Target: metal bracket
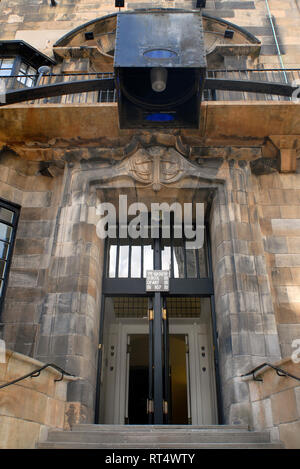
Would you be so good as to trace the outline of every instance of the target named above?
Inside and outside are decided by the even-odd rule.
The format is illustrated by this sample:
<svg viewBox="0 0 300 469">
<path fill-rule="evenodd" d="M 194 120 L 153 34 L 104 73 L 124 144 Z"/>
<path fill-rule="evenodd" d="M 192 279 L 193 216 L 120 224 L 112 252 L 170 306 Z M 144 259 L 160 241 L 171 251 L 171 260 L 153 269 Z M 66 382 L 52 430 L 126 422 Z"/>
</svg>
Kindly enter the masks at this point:
<svg viewBox="0 0 300 469">
<path fill-rule="evenodd" d="M 154 404 L 153 400 L 147 399 L 147 414 L 151 414 L 154 413 Z"/>
<path fill-rule="evenodd" d="M 168 402 L 164 400 L 163 401 L 163 412 L 166 416 L 168 413 Z"/>
<path fill-rule="evenodd" d="M 285 377 L 286 379 L 287 375 L 285 374 L 280 373 L 277 369 L 276 371 L 277 375 L 280 377 Z"/>
<path fill-rule="evenodd" d="M 59 382 L 63 380 L 64 374 L 62 371 L 61 376 L 59 379 L 55 379 L 54 382 Z"/>
<path fill-rule="evenodd" d="M 154 311 L 153 309 L 149 309 L 148 312 L 148 319 L 149 321 L 154 320 Z"/>
<path fill-rule="evenodd" d="M 253 375 L 253 379 L 254 381 L 263 382 L 263 379 L 261 378 L 257 378 L 255 375 L 255 373 L 251 374 Z"/>
</svg>

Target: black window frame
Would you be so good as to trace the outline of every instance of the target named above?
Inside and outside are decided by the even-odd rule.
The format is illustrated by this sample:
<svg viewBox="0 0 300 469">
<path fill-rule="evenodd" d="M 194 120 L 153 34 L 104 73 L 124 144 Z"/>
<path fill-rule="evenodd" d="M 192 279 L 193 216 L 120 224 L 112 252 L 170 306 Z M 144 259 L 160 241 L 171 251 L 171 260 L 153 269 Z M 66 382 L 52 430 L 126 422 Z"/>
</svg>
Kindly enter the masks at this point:
<svg viewBox="0 0 300 469">
<path fill-rule="evenodd" d="M 12 228 L 11 238 L 8 242 L 4 240 L 0 239 L 1 242 L 5 242 L 8 246 L 8 252 L 6 260 L 5 258 L 6 267 L 3 279 L 1 278 L 3 282 L 2 292 L 0 292 L 0 322 L 1 322 L 6 293 L 9 279 L 9 276 L 12 260 L 15 243 L 18 223 L 20 214 L 21 207 L 18 205 L 1 198 L 0 199 L 0 207 L 8 210 L 14 213 L 12 222 L 8 222 L 8 221 L 1 218 L 1 211 L 0 214 L 0 222 Z"/>
<path fill-rule="evenodd" d="M 25 89 L 26 88 L 31 88 L 35 86 L 37 81 L 38 75 L 38 71 L 35 65 L 31 63 L 25 58 L 20 55 L 12 54 L 0 54 L 0 59 L 6 59 L 10 58 L 14 60 L 12 69 L 11 70 L 11 75 L 4 76 L 0 78 L 9 79 L 9 83 L 8 87 L 11 89 L 18 88 L 23 85 Z M 26 65 L 27 69 L 30 67 L 36 71 L 34 78 L 32 75 L 33 84 L 30 86 L 20 83 L 19 74 L 21 78 L 27 76 L 27 75 L 20 75 L 20 71 L 22 64 Z"/>
<path fill-rule="evenodd" d="M 7 59 L 11 59 L 13 60 L 13 64 L 11 70 L 10 68 L 11 72 L 10 75 L 0 75 L 0 78 L 8 78 L 14 75 L 15 73 L 15 69 L 16 59 L 15 55 L 6 55 L 1 54 L 0 57 L 0 70 L 5 70 L 2 67 L 3 60 Z M 7 70 L 9 70 L 8 68 Z"/>
<path fill-rule="evenodd" d="M 38 76 L 38 72 L 37 68 L 28 61 L 21 56 L 17 56 L 15 57 L 16 67 L 16 71 L 15 75 L 19 75 L 16 77 L 16 81 L 17 81 L 22 85 L 27 88 L 31 88 L 35 86 L 37 81 Z M 25 65 L 27 69 L 26 74 L 21 74 L 20 70 L 22 65 Z M 35 70 L 35 74 L 34 76 L 31 74 L 27 74 L 27 72 L 29 68 L 33 68 Z M 33 83 L 31 86 L 27 86 L 27 81 L 29 77 L 32 79 Z M 26 77 L 26 82 L 24 85 L 19 78 L 24 78 L 22 77 Z"/>
<path fill-rule="evenodd" d="M 174 277 L 173 266 L 171 269 L 172 271 L 169 284 L 170 288 L 168 293 L 164 294 L 167 296 L 209 296 L 214 294 L 212 270 L 211 252 L 210 247 L 210 239 L 208 231 L 208 226 L 206 223 L 205 228 L 205 252 L 207 268 L 207 277 L 201 277 L 197 267 L 197 277 L 193 277 L 189 278 L 185 275 L 184 277 Z M 146 295 L 146 278 L 142 276 L 140 277 L 109 277 L 109 253 L 110 239 L 106 237 L 105 244 L 104 269 L 103 281 L 103 294 L 109 296 L 115 296 Z M 158 237 L 158 244 L 161 248 L 162 237 Z M 117 244 L 121 242 L 118 237 L 113 239 Z M 144 245 L 143 241 L 141 238 L 137 244 Z M 122 240 L 126 243 L 129 240 L 126 238 Z M 117 257 L 116 263 L 116 267 L 119 261 Z M 160 255 L 161 257 L 161 249 L 159 249 Z M 128 264 L 129 273 L 131 272 Z M 155 268 L 155 259 L 154 264 L 153 268 Z M 132 245 L 136 244 L 132 241 Z M 198 257 L 197 261 L 199 265 Z M 117 267 L 115 271 L 117 272 Z"/>
</svg>

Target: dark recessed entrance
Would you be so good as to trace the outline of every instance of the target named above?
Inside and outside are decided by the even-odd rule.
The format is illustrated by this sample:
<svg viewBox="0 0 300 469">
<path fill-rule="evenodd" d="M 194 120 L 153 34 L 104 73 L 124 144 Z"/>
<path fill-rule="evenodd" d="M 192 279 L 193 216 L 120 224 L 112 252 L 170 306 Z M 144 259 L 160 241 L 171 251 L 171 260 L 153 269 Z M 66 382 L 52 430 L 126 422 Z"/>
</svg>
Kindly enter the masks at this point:
<svg viewBox="0 0 300 469">
<path fill-rule="evenodd" d="M 147 424 L 149 420 L 147 410 L 148 390 L 149 364 L 149 336 L 146 334 L 132 334 L 128 336 L 128 352 L 129 356 L 128 363 L 129 370 L 127 375 L 129 380 L 128 387 L 128 401 L 127 424 Z M 188 343 L 188 335 L 182 334 L 169 334 L 169 406 L 169 424 L 189 424 L 191 419 L 189 415 L 189 379 L 190 371 Z"/>
</svg>

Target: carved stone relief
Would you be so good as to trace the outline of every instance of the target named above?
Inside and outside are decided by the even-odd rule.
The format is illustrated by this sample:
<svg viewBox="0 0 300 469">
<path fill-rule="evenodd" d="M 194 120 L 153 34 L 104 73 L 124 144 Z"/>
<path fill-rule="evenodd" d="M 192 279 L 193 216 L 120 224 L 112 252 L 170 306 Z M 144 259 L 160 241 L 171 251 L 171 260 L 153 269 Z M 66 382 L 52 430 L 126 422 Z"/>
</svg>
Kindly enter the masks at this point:
<svg viewBox="0 0 300 469">
<path fill-rule="evenodd" d="M 88 167 L 83 171 L 74 174 L 73 186 L 73 190 L 78 191 L 82 190 L 89 185 L 100 187 L 112 187 L 113 180 L 115 187 L 129 187 L 124 181 L 124 177 L 130 178 L 135 184 L 135 188 L 152 188 L 153 192 L 158 192 L 164 187 L 171 185 L 176 188 L 178 182 L 184 179 L 193 179 L 202 181 L 204 185 L 222 183 L 223 180 L 217 178 L 218 172 L 218 167 L 202 167 L 184 157 L 173 147 L 154 146 L 146 148 L 139 148 L 131 155 L 125 158 L 117 164 L 103 165 L 91 168 Z"/>
</svg>

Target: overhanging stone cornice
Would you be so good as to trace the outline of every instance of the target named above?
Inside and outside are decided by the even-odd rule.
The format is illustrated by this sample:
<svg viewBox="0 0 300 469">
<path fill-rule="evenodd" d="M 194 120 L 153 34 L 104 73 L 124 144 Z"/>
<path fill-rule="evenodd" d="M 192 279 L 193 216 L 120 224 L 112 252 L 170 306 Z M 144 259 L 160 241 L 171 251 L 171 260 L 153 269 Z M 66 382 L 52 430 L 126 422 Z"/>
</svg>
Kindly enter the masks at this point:
<svg viewBox="0 0 300 469">
<path fill-rule="evenodd" d="M 158 132 L 154 129 L 148 131 L 138 130 L 120 130 L 118 124 L 117 103 L 85 104 L 79 104 L 11 105 L 0 108 L 0 143 L 16 150 L 22 148 L 28 159 L 49 160 L 49 156 L 53 151 L 53 158 L 61 159 L 69 149 L 92 148 L 96 149 L 103 148 L 124 148 L 129 145 L 134 136 L 149 144 L 155 140 L 155 144 L 173 145 L 174 138 L 180 135 L 182 144 L 194 148 L 230 146 L 235 147 L 262 147 L 271 135 L 275 146 L 277 141 L 274 136 L 280 136 L 281 141 L 286 140 L 300 141 L 300 123 L 299 104 L 290 102 L 271 103 L 267 102 L 223 101 L 225 102 L 203 102 L 201 108 L 201 116 L 199 130 L 167 130 Z M 184 151 L 187 157 L 196 158 L 195 151 L 189 150 L 187 146 Z"/>
</svg>

